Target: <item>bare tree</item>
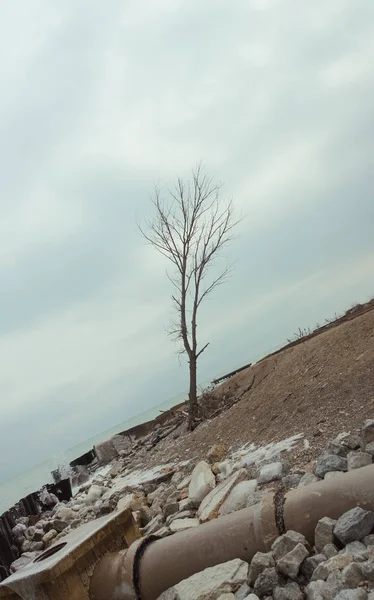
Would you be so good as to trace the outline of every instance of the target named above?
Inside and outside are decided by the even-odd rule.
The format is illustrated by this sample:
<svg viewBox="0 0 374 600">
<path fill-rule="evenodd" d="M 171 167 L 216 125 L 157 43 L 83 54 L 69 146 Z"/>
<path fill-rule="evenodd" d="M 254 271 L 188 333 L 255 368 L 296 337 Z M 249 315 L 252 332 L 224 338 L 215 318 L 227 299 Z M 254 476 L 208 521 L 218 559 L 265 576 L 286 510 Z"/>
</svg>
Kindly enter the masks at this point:
<svg viewBox="0 0 374 600">
<path fill-rule="evenodd" d="M 216 287 L 224 282 L 230 271 L 228 266 L 217 274 L 214 269 L 209 280 L 208 274 L 218 253 L 232 238 L 232 231 L 238 221 L 234 219 L 234 214 L 232 201 L 222 201 L 220 195 L 221 185 L 207 175 L 200 164 L 192 173 L 191 179 L 186 181 L 178 177 L 175 187 L 168 191 L 166 202 L 161 196 L 160 189 L 156 187 L 152 198 L 155 214 L 139 228 L 142 235 L 152 246 L 172 263 L 174 272 L 166 274 L 175 288 L 172 300 L 177 313 L 177 318 L 170 331 L 174 338 L 183 341 L 183 351 L 188 355 L 189 369 L 189 430 L 193 429 L 196 423 L 197 411 L 197 361 L 210 343 L 198 347 L 197 330 L 197 315 L 202 302 Z"/>
</svg>

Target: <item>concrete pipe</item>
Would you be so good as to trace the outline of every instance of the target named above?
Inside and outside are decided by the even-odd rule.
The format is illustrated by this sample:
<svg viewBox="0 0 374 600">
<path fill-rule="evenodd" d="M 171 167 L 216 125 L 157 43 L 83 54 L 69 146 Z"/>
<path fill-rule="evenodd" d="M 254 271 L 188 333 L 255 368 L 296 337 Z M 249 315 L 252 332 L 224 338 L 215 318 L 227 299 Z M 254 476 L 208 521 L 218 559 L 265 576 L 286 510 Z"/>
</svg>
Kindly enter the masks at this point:
<svg viewBox="0 0 374 600">
<path fill-rule="evenodd" d="M 156 600 L 161 593 L 186 578 L 209 567 L 237 558 L 250 562 L 256 552 L 267 552 L 276 538 L 289 529 L 303 533 L 311 544 L 314 540 L 314 530 L 320 518 L 327 516 L 335 519 L 355 506 L 374 511 L 374 464 L 330 479 L 293 490 L 284 495 L 281 490 L 264 496 L 260 504 L 209 522 L 196 528 L 161 539 L 153 537 L 138 540 L 126 551 L 106 556 L 96 567 L 90 585 L 90 600 Z"/>
</svg>

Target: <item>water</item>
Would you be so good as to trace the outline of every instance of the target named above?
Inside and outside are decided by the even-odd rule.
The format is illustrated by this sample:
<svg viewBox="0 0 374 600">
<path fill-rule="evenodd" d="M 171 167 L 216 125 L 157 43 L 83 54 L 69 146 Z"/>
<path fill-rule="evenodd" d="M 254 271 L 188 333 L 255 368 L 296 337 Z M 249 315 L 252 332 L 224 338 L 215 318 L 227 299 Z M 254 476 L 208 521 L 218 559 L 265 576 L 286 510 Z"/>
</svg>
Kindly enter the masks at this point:
<svg viewBox="0 0 374 600">
<path fill-rule="evenodd" d="M 96 444 L 107 439 L 120 432 L 152 419 L 159 415 L 161 410 L 166 410 L 182 402 L 186 397 L 185 393 L 162 403 L 126 421 L 120 423 L 114 427 L 99 434 L 87 440 L 68 450 L 62 454 L 53 456 L 46 461 L 14 478 L 0 484 L 0 515 L 12 506 L 23 497 L 39 489 L 44 485 L 52 482 L 51 471 L 57 468 L 68 471 L 68 466 L 71 461 L 88 451 Z"/>
</svg>

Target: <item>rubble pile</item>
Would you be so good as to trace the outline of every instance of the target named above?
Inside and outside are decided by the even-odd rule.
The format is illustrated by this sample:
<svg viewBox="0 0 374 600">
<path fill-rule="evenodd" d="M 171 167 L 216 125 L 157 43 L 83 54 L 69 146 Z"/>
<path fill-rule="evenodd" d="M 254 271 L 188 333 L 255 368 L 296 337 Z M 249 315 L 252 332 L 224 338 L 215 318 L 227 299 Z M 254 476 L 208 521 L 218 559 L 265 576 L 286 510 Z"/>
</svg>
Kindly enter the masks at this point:
<svg viewBox="0 0 374 600">
<path fill-rule="evenodd" d="M 374 420 L 366 421 L 360 431 L 351 434 L 343 433 L 329 443 L 308 472 L 299 466 L 290 467 L 288 458 L 293 449 L 302 442 L 302 434 L 259 448 L 248 445 L 234 452 L 221 445 L 211 447 L 204 460 L 197 462 L 171 463 L 157 468 L 146 469 L 137 452 L 141 447 L 146 454 L 161 436 L 178 435 L 178 429 L 185 423 L 177 417 L 174 423 L 151 433 L 111 462 L 107 472 L 82 485 L 70 502 L 59 502 L 56 497 L 43 498 L 49 509 L 31 524 L 27 518 L 21 518 L 13 530 L 13 538 L 21 556 L 12 564 L 12 572 L 21 568 L 70 531 L 84 523 L 116 510 L 130 507 L 144 537 L 153 534 L 162 537 L 196 527 L 208 521 L 258 503 L 264 494 L 279 489 L 286 490 L 336 476 L 372 463 L 374 454 Z M 197 574 L 185 582 L 178 584 L 168 597 L 218 600 L 271 599 L 275 600 L 308 598 L 312 600 L 374 600 L 374 534 L 374 514 L 356 507 L 335 521 L 326 517 L 316 527 L 314 546 L 310 546 L 301 534 L 289 531 L 275 541 L 269 553 L 256 555 L 250 565 L 237 560 L 209 570 L 209 576 Z M 213 587 L 206 588 L 208 580 Z"/>
</svg>

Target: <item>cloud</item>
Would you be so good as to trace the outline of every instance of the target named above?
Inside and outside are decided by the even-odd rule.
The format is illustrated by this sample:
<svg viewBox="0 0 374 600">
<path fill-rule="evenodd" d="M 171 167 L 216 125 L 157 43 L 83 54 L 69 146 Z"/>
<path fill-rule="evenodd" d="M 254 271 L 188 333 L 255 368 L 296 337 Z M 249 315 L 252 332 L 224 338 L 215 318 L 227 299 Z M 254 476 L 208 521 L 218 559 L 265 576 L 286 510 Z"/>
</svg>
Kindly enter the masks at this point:
<svg viewBox="0 0 374 600">
<path fill-rule="evenodd" d="M 165 276 L 166 263 L 140 240 L 136 220 L 150 214 L 149 196 L 154 184 L 170 185 L 177 174 L 185 175 L 201 158 L 225 185 L 223 190 L 244 217 L 236 239 L 223 258 L 235 263 L 236 275 L 207 301 L 200 318 L 200 338 L 212 342 L 201 361 L 199 374 L 201 383 L 278 345 L 299 326 L 306 326 L 371 293 L 374 210 L 371 173 L 374 77 L 371 70 L 374 6 L 370 0 L 362 0 L 359 11 L 349 0 L 321 0 L 307 4 L 292 0 L 210 1 L 157 0 L 102 3 L 95 0 L 54 5 L 44 0 L 19 0 L 4 7 L 0 28 L 0 65 L 3 94 L 0 99 L 0 152 L 2 168 L 0 218 L 0 280 L 2 285 L 0 335 L 0 455 L 17 457 L 13 463 L 0 465 L 0 476 L 8 476 L 50 456 L 52 447 L 63 450 L 186 389 L 186 363 L 180 367 L 164 331 L 171 317 L 169 284 Z M 26 434 L 32 440 L 27 450 L 21 444 Z"/>
</svg>

